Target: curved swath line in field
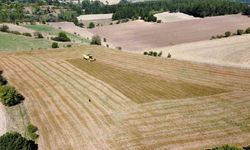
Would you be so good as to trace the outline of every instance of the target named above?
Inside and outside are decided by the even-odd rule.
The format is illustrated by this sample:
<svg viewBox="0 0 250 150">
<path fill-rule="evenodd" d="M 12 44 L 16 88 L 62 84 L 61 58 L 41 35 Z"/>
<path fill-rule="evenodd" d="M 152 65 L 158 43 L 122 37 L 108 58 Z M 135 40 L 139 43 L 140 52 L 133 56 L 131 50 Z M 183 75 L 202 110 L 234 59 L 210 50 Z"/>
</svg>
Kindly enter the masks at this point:
<svg viewBox="0 0 250 150">
<path fill-rule="evenodd" d="M 66 70 L 67 70 L 71 73 L 74 73 L 74 75 L 80 77 L 78 78 L 84 79 L 82 74 L 90 76 L 89 78 L 85 79 L 85 81 L 91 84 L 91 80 L 94 80 L 96 84 L 94 85 L 98 85 L 97 88 L 98 90 L 103 91 L 104 94 L 106 90 L 107 91 L 113 95 L 114 95 L 112 99 L 109 93 L 109 95 L 106 95 L 113 100 L 113 102 L 117 105 L 118 103 L 119 108 L 117 109 L 121 110 L 121 106 L 122 108 L 126 107 L 125 108 L 130 105 L 136 105 L 136 103 L 135 103 L 130 100 L 124 95 L 112 87 L 107 84 L 109 83 L 106 83 L 100 80 L 95 78 L 87 73 L 77 68 L 73 65 L 68 63 L 69 62 L 64 62 L 66 63 L 58 64 L 59 65 Z M 99 88 L 99 86 L 102 87 L 104 88 Z M 112 105 L 114 105 L 113 103 Z"/>
<path fill-rule="evenodd" d="M 74 93 L 70 91 L 65 89 L 68 94 L 76 100 L 78 100 L 78 103 L 82 105 L 83 106 L 84 106 L 83 110 L 87 111 L 88 115 L 89 113 L 91 117 L 88 118 L 93 118 L 93 120 L 97 122 L 93 123 L 92 124 L 92 125 L 95 124 L 97 125 L 102 124 L 101 126 L 104 127 L 108 126 L 110 124 L 108 124 L 102 120 L 99 119 L 99 115 L 93 114 L 91 110 L 89 110 L 91 109 L 87 107 L 86 108 L 84 103 L 82 103 L 81 99 L 79 97 L 85 96 L 85 94 L 82 94 L 80 91 L 80 94 L 74 94 L 75 92 Z M 50 70 L 52 73 L 57 75 L 57 78 L 52 77 L 53 79 L 59 81 L 57 82 L 62 82 L 59 79 L 59 78 L 63 80 L 66 84 L 70 85 L 74 90 L 74 91 L 78 91 L 79 92 L 79 91 L 76 86 L 76 88 L 75 89 L 73 83 L 69 82 L 66 81 L 68 81 L 64 74 L 60 74 L 56 73 L 59 72 L 58 69 L 54 69 L 51 67 L 50 66 Z M 44 69 L 49 68 L 45 66 L 47 66 L 47 63 L 43 63 L 45 64 L 44 66 L 42 62 L 38 64 L 40 65 L 36 67 L 38 67 L 45 72 L 44 73 L 47 71 L 42 69 Z M 96 109 L 94 108 L 93 110 L 99 111 Z M 88 99 L 86 99 L 86 102 L 88 102 Z M 101 114 L 102 116 L 106 114 Z M 71 79 L 73 78 L 68 78 Z M 89 107 L 91 107 L 90 105 Z M 105 124 L 107 125 L 104 125 Z"/>
<path fill-rule="evenodd" d="M 63 73 L 67 73 L 70 70 L 74 68 L 76 70 L 70 71 L 72 74 L 72 75 L 76 76 L 76 74 L 82 79 L 88 83 L 92 85 L 92 82 L 95 81 L 95 86 L 101 93 L 106 94 L 107 97 L 109 97 L 114 100 L 114 98 L 112 98 L 104 92 L 102 92 L 102 91 L 107 89 L 108 93 L 113 93 L 118 96 L 118 98 L 121 97 L 123 98 L 122 102 L 123 101 L 125 101 L 132 102 L 124 99 L 126 99 L 129 99 L 120 93 L 115 92 L 115 94 L 114 91 L 115 90 L 110 88 L 112 87 L 109 87 L 106 83 L 106 85 L 100 81 L 84 72 L 83 71 L 76 68 L 72 65 L 67 62 L 63 61 L 56 61 L 54 62 L 53 60 L 53 64 L 56 64 L 57 66 L 61 66 L 61 68 L 67 70 Z M 104 89 L 100 89 L 98 86 L 100 85 L 103 86 Z M 83 76 L 83 74 L 88 76 L 87 78 Z M 119 104 L 121 102 L 117 102 L 118 105 Z M 61 64 L 58 63 L 60 62 Z M 50 60 L 49 62 L 51 62 Z M 61 72 L 61 69 L 60 70 Z M 99 84 L 96 84 L 97 83 Z"/>
<path fill-rule="evenodd" d="M 124 110 L 122 109 L 135 105 L 137 105 L 133 102 L 132 102 L 126 97 L 115 89 L 112 88 L 114 87 L 109 87 L 108 83 L 105 83 L 103 82 L 98 79 L 92 77 L 92 76 L 87 73 L 86 73 L 81 70 L 77 70 L 77 67 L 75 70 L 75 67 L 70 65 L 66 61 L 66 63 L 61 64 L 57 64 L 60 66 L 66 70 L 67 70 L 68 73 L 70 73 L 69 75 L 75 76 L 84 80 L 88 83 L 90 84 L 92 83 L 91 80 L 92 80 L 96 81 L 92 84 L 95 84 L 95 87 L 110 100 L 111 100 L 111 102 L 111 104 L 109 100 L 109 105 L 114 105 L 111 107 L 116 107 L 115 110 L 120 110 L 118 111 Z M 83 75 L 91 76 L 88 78 L 83 78 Z M 116 101 L 117 102 L 113 103 L 112 102 Z M 102 87 L 102 89 L 100 88 L 98 87 Z M 112 110 L 113 112 L 115 111 L 113 110 Z M 109 93 L 111 94 L 106 94 Z M 71 68 L 72 67 L 72 70 Z"/>
<path fill-rule="evenodd" d="M 93 131 L 95 130 L 100 128 L 97 127 L 94 129 L 91 130 Z M 99 125 L 97 123 L 93 123 L 92 125 Z M 70 91 L 66 91 L 68 95 L 69 93 L 70 95 Z M 40 66 L 35 66 L 41 69 L 41 66 L 39 67 Z M 85 109 L 80 109 L 81 110 L 85 110 L 88 108 L 83 108 Z M 78 109 L 77 109 L 71 108 L 74 110 L 80 110 Z M 97 117 L 93 117 L 97 119 L 99 118 Z M 73 98 L 80 99 L 76 97 L 75 97 Z M 77 116 L 80 117 L 81 117 L 81 115 Z M 47 68 L 49 67 L 44 67 Z M 90 119 L 91 121 L 91 116 Z M 101 126 L 104 127 L 106 126 Z M 40 62 L 39 64 L 41 64 Z M 56 79 L 55 77 L 54 79 Z M 71 96 L 73 96 L 72 94 Z M 69 103 L 68 105 L 70 105 Z M 23 59 L 22 58 L 22 60 L 23 60 Z M 33 65 L 34 65 L 34 64 L 33 63 Z M 51 69 L 51 68 L 50 67 L 50 69 Z M 59 76 L 58 75 L 58 77 L 59 77 Z M 56 90 L 56 89 L 55 88 L 55 90 Z M 91 112 L 90 111 L 90 113 L 91 113 Z"/>
<path fill-rule="evenodd" d="M 14 85 L 22 87 L 22 89 L 26 89 L 26 85 L 22 82 L 17 82 L 12 76 L 12 75 L 16 75 L 17 73 L 13 70 L 15 69 L 9 70 L 9 67 L 5 67 L 8 66 L 8 63 L 4 63 L 4 61 L 0 61 L 0 65 L 2 65 L 9 80 L 9 82 L 13 83 Z M 43 127 L 40 130 L 39 128 L 39 133 L 44 136 L 46 136 L 46 137 L 41 140 L 39 141 L 44 144 L 44 143 L 50 143 L 48 142 L 50 137 L 48 137 L 46 133 L 50 132 L 49 131 L 47 127 L 42 124 L 40 124 L 38 125 Z M 27 109 L 30 113 L 28 114 L 31 114 L 31 112 L 38 114 L 38 113 L 38 111 L 34 109 L 36 105 L 35 106 L 33 101 L 31 101 L 27 102 L 28 101 L 26 97 L 26 106 L 28 105 L 29 109 Z M 24 95 L 29 95 L 29 97 L 32 97 L 33 96 L 32 93 L 27 90 L 23 90 Z M 32 118 L 30 119 L 35 120 L 37 121 L 35 122 L 43 122 L 40 120 L 42 120 L 40 116 L 38 115 L 36 116 L 38 117 Z M 48 149 L 51 149 L 50 145 L 48 144 Z M 30 108 L 29 106 L 30 104 L 31 106 Z M 31 99 L 33 98 L 29 98 Z"/>
<path fill-rule="evenodd" d="M 13 75 L 18 75 L 18 78 L 16 79 L 20 79 L 22 81 L 26 81 L 24 77 L 23 77 L 25 74 L 18 73 L 21 71 L 14 71 L 16 66 L 12 66 L 15 64 L 11 63 L 11 67 L 9 64 L 10 64 L 8 59 L 7 62 L 4 62 L 2 61 L 6 67 L 5 71 L 6 69 L 8 73 L 9 68 L 13 73 Z M 42 122 L 38 125 L 43 127 L 43 129 L 47 129 L 48 130 L 43 133 L 49 133 L 49 128 L 54 130 L 55 132 L 55 129 L 51 124 L 48 118 L 42 110 L 40 113 L 43 113 L 43 118 L 47 118 L 46 119 L 49 124 L 48 123 L 45 127 L 41 120 L 43 120 L 39 115 L 35 118 L 39 118 L 37 119 Z M 51 147 L 50 143 L 49 141 L 53 139 L 51 136 L 47 136 L 47 135 L 48 134 L 44 134 L 41 136 L 46 136 L 44 139 L 43 137 L 43 139 L 48 146 L 50 149 Z M 27 83 L 29 82 L 23 83 L 19 82 L 21 86 L 32 88 L 32 84 Z M 37 108 L 38 110 L 42 108 L 39 100 L 38 99 L 37 104 L 39 104 L 39 108 Z M 36 91 L 33 92 L 36 94 L 35 98 L 36 97 L 40 97 L 39 93 Z M 27 92 L 27 96 L 28 95 L 34 95 L 30 93 L 33 93 L 31 92 L 28 94 Z M 29 109 L 27 110 L 31 113 L 33 112 Z M 58 145 L 58 143 L 54 143 L 54 145 Z M 34 105 L 32 106 L 37 106 L 38 105 Z M 52 127 L 47 127 L 47 126 L 51 126 Z M 25 102 L 28 103 L 30 102 Z M 17 85 L 19 85 L 18 83 Z M 37 107 L 33 107 L 35 108 Z M 24 92 L 25 94 L 25 91 Z M 40 129 L 39 130 L 40 132 Z M 60 137 L 60 134 L 59 135 Z"/>
<path fill-rule="evenodd" d="M 110 96 L 102 91 L 100 91 L 96 84 L 92 82 L 87 81 L 86 76 L 85 78 L 81 78 L 77 76 L 73 73 L 69 74 L 69 70 L 62 70 L 62 68 L 59 64 L 50 62 L 48 65 L 51 65 L 51 67 L 57 68 L 57 73 L 60 72 L 60 74 L 64 74 L 72 78 L 69 78 L 75 82 L 69 82 L 69 84 L 82 94 L 80 91 L 84 89 L 80 87 L 85 87 L 85 91 L 86 89 L 88 94 L 89 92 L 90 94 L 88 95 L 95 95 L 93 96 L 95 97 L 91 99 L 93 100 L 98 99 L 102 99 L 101 96 L 109 97 L 112 101 L 111 96 Z M 92 103 L 97 107 L 96 109 L 102 113 L 99 114 L 106 115 L 107 115 L 114 112 L 114 110 L 113 108 L 109 108 L 109 110 L 108 110 L 104 108 L 105 104 L 103 103 L 97 104 L 96 106 L 96 103 Z M 91 87 L 89 87 L 94 85 L 95 87 L 96 88 L 91 90 Z M 90 97 L 86 94 L 85 95 L 86 97 Z M 77 79 L 82 79 L 80 80 L 75 80 Z M 114 104 L 110 103 L 112 104 L 110 105 L 116 105 Z M 84 83 L 82 82 L 79 81 L 84 81 Z M 76 86 L 78 86 L 79 85 L 78 89 Z M 102 102 L 101 100 L 98 101 Z M 66 79 L 65 79 L 66 81 L 68 80 Z M 99 90 L 94 90 L 97 89 Z M 97 91 L 99 92 L 96 92 Z"/>
<path fill-rule="evenodd" d="M 59 121 L 60 120 L 56 121 L 58 119 L 55 119 L 55 124 L 57 121 L 57 125 L 56 123 L 57 128 L 55 130 L 56 132 L 58 128 L 61 132 L 63 132 L 65 131 L 61 129 L 63 128 L 60 128 L 59 122 L 63 123 L 62 119 L 64 118 L 57 118 L 61 120 Z M 55 103 L 52 103 L 56 101 L 53 101 L 53 102 L 46 106 L 45 109 L 47 108 L 51 108 L 53 106 L 54 106 L 53 104 Z M 33 79 L 34 81 L 43 81 L 38 79 L 40 78 L 37 78 L 37 80 L 35 79 Z M 44 89 L 46 89 L 46 87 L 44 87 L 41 83 L 40 86 Z M 44 94 L 50 95 L 49 94 L 48 90 L 46 94 L 46 92 L 45 90 Z M 67 140 L 64 138 L 60 138 L 65 140 L 64 141 L 63 143 L 67 142 L 65 141 Z M 68 135 L 66 132 L 66 136 L 67 134 L 70 138 L 71 137 L 69 133 Z M 71 143 L 71 146 L 74 142 L 70 140 Z M 31 76 L 28 76 L 28 79 L 31 79 Z M 57 107 L 55 110 L 58 110 L 58 107 L 55 105 L 56 108 Z M 67 122 L 65 118 L 64 120 L 64 123 Z M 57 134 L 61 135 L 62 134 L 58 133 L 55 135 L 58 136 Z M 52 117 L 55 116 L 51 114 L 50 116 Z M 57 116 L 61 116 L 61 117 L 65 115 L 59 115 Z M 41 91 L 37 94 L 42 93 L 42 91 Z M 12 59 L 8 59 L 9 61 Z M 59 110 L 61 113 L 63 112 Z M 68 142 L 69 140 L 70 139 L 67 139 Z M 58 147 L 61 147 L 59 146 L 60 144 L 59 144 Z M 66 147 L 69 146 L 68 144 Z M 43 104 L 46 105 L 46 103 Z M 75 131 L 76 133 L 78 132 L 76 131 Z M 63 144 L 61 142 L 62 146 Z M 31 84 L 30 86 L 32 87 Z M 19 67 L 21 67 L 20 65 Z M 28 69 L 30 69 L 29 67 Z M 35 82 L 34 84 L 36 84 Z M 42 97 L 41 99 L 43 99 Z M 41 102 L 43 102 L 42 100 Z M 50 107 L 48 107 L 49 105 Z"/>
<path fill-rule="evenodd" d="M 46 94 L 45 92 L 42 91 L 39 91 L 39 93 L 36 90 L 35 92 L 37 92 L 38 94 L 43 93 L 44 94 L 44 97 L 47 97 L 45 96 Z M 34 84 L 31 84 L 29 85 L 31 87 L 37 83 L 34 82 Z M 31 76 L 29 76 L 27 79 L 31 79 Z M 42 95 L 41 96 L 39 95 L 40 96 L 40 99 L 43 99 L 41 98 L 42 97 Z M 57 123 L 57 128 L 59 127 Z M 50 106 L 54 103 L 50 103 L 51 104 Z M 45 103 L 42 104 L 47 105 Z M 19 68 L 22 66 L 19 66 Z M 34 81 L 36 80 L 37 81 L 35 78 Z M 49 108 L 46 106 L 46 108 Z M 58 118 L 58 119 L 61 119 L 61 118 Z M 59 135 L 61 134 L 58 133 Z M 31 80 L 29 80 L 30 82 Z M 43 101 L 41 101 L 42 103 Z M 62 129 L 60 129 L 62 131 Z M 38 88 L 41 89 L 41 88 Z M 9 59 L 10 60 L 10 59 Z M 24 72 L 24 71 L 23 71 Z M 38 80 L 39 81 L 39 80 Z M 32 86 L 31 86 L 32 85 Z M 45 88 L 45 87 L 44 88 Z M 48 93 L 47 93 L 48 94 Z M 38 95 L 37 95 L 38 96 Z M 40 101 L 39 101 L 40 102 Z M 59 145 L 60 145 L 60 144 Z"/>
<path fill-rule="evenodd" d="M 87 121 L 83 122 L 82 121 L 82 120 L 86 120 L 86 119 L 82 117 L 81 116 L 79 112 L 78 115 L 74 115 L 76 119 L 77 120 L 82 122 L 80 123 L 84 126 L 89 125 L 85 122 Z M 62 94 L 61 96 L 58 96 L 62 99 L 64 99 L 63 103 L 65 101 L 67 104 L 65 106 L 71 106 L 71 104 L 69 104 L 67 100 L 63 98 Z M 71 123 L 72 122 L 74 121 L 70 121 L 70 119 L 69 117 L 68 119 L 69 121 L 67 122 L 71 122 L 70 123 L 70 125 L 69 127 L 74 127 L 74 124 L 78 124 L 76 123 Z M 79 110 L 80 109 L 74 108 L 70 108 L 68 112 Z M 80 129 L 75 131 L 76 133 L 73 135 L 77 135 L 77 132 L 80 133 L 78 132 L 82 130 Z M 49 81 L 48 81 L 44 79 L 43 79 L 45 83 L 49 83 Z M 53 90 L 57 92 L 60 92 L 58 91 L 54 88 Z M 75 99 L 71 99 L 71 100 L 68 100 L 70 101 L 72 100 L 73 102 L 74 100 Z M 81 118 L 80 120 L 78 117 L 81 117 Z M 81 134 L 81 135 L 85 135 L 85 134 Z M 52 86 L 53 88 L 53 85 L 49 85 Z M 30 68 L 32 68 L 31 65 Z M 38 74 L 37 74 L 38 76 L 40 75 Z M 91 135 L 89 134 L 87 134 L 87 135 Z M 85 139 L 85 137 L 82 138 Z M 32 65 L 34 64 L 29 64 Z M 63 88 L 62 91 L 64 90 Z M 67 94 L 66 92 L 65 94 Z M 63 107 L 65 108 L 67 107 Z M 65 116 L 67 116 L 66 114 Z M 86 139 L 88 139 L 87 137 Z"/>
</svg>

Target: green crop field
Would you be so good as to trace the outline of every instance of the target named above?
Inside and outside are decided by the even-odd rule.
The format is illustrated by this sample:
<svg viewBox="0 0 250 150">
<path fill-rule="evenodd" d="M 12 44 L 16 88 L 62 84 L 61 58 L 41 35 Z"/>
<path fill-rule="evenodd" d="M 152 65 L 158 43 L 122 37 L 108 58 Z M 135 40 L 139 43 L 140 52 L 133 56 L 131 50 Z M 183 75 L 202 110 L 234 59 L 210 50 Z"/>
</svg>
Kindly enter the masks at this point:
<svg viewBox="0 0 250 150">
<path fill-rule="evenodd" d="M 51 35 L 52 36 L 57 36 L 59 32 L 64 32 L 64 31 L 57 29 L 47 25 L 24 25 L 25 28 L 26 26 L 26 28 L 34 30 L 42 33 L 46 33 Z M 65 32 L 67 35 L 71 40 L 71 41 L 75 42 L 74 41 L 78 43 L 86 44 L 89 43 L 89 40 L 83 38 L 67 32 Z"/>
<path fill-rule="evenodd" d="M 25 36 L 12 34 L 0 32 L 0 50 L 3 51 L 14 51 L 29 50 L 43 48 L 47 48 L 51 47 L 51 42 L 47 40 L 43 39 L 36 39 L 31 37 L 27 37 Z"/>
</svg>

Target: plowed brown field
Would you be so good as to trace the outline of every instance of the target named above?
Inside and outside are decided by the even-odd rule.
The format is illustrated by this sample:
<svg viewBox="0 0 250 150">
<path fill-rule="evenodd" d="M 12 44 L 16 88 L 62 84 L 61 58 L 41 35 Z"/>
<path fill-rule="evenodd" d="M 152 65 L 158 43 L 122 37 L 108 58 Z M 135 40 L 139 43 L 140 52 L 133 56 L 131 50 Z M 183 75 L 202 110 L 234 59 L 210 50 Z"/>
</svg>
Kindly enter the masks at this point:
<svg viewBox="0 0 250 150">
<path fill-rule="evenodd" d="M 40 149 L 44 150 L 53 149 L 124 149 L 198 149 L 209 148 L 228 143 L 247 145 L 250 141 L 250 71 L 233 68 L 220 67 L 159 58 L 154 58 L 91 46 L 58 50 L 0 54 L 0 69 L 4 69 L 4 74 L 8 79 L 26 98 L 25 103 L 32 122 L 39 128 L 39 137 L 38 141 Z M 78 62 L 82 52 L 93 54 L 98 60 L 90 64 L 86 62 Z M 140 97 L 138 103 L 136 94 L 132 98 L 131 93 L 130 89 L 135 93 L 143 92 L 145 100 Z M 163 87 L 164 96 L 157 95 L 157 91 Z M 175 88 L 176 83 L 183 83 L 183 89 Z M 198 87 L 201 92 L 192 94 L 192 90 Z M 144 81 L 144 77 L 153 81 Z M 145 88 L 151 89 L 144 93 Z M 154 80 L 159 87 L 154 86 Z M 101 70 L 105 68 L 109 71 Z"/>
<path fill-rule="evenodd" d="M 180 44 L 181 43 L 186 43 L 205 40 L 209 40 L 213 36 L 224 34 L 227 30 L 235 33 L 237 29 L 247 29 L 250 25 L 250 18 L 246 16 L 240 15 L 228 15 L 222 16 L 209 17 L 202 19 L 197 19 L 184 21 L 163 23 L 160 24 L 156 23 L 151 23 L 140 21 L 136 21 L 109 26 L 97 27 L 88 31 L 97 34 L 104 38 L 106 38 L 108 42 L 117 47 L 120 46 L 124 50 L 134 51 L 137 50 L 147 50 L 162 47 Z"/>
</svg>

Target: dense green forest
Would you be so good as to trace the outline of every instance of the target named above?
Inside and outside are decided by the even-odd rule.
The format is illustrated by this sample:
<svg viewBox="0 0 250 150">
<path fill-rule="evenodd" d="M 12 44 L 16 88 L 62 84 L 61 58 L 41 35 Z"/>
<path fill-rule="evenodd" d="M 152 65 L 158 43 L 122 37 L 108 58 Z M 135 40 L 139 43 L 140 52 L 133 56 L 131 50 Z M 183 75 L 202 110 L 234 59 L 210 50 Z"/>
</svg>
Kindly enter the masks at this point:
<svg viewBox="0 0 250 150">
<path fill-rule="evenodd" d="M 45 1 L 39 0 L 0 0 L 0 22 L 17 22 L 24 21 L 28 22 L 33 21 L 45 22 L 62 21 L 69 21 L 78 24 L 76 17 L 83 14 L 88 14 L 113 13 L 113 20 L 132 19 L 136 19 L 140 17 L 146 21 L 156 21 L 156 19 L 153 15 L 158 12 L 168 11 L 173 12 L 181 12 L 198 17 L 215 16 L 220 15 L 242 13 L 246 15 L 250 15 L 250 8 L 247 4 L 241 3 L 237 0 L 236 1 L 228 0 L 166 0 L 150 1 L 134 3 L 127 2 L 126 0 L 122 0 L 119 4 L 111 5 L 106 5 L 99 1 L 95 1 L 85 0 L 80 4 L 65 4 L 50 0 Z M 51 8 L 42 9 L 41 6 L 45 6 L 48 5 L 53 5 L 57 9 L 61 10 L 59 14 L 55 15 L 51 12 Z M 25 11 L 25 7 L 32 7 L 32 13 Z"/>
<path fill-rule="evenodd" d="M 249 15 L 249 7 L 245 4 L 237 2 L 226 0 L 166 0 L 152 1 L 133 3 L 129 3 L 123 0 L 120 4 L 108 6 L 109 5 L 104 5 L 100 2 L 90 2 L 89 0 L 85 0 L 82 4 L 82 8 L 85 9 L 85 13 L 89 14 L 96 13 L 114 13 L 113 18 L 115 20 L 130 18 L 131 19 L 141 17 L 145 20 L 152 20 L 148 18 L 151 18 L 154 13 L 159 12 L 166 11 L 175 12 L 179 11 L 196 17 L 217 16 L 217 15 L 234 14 L 244 12 Z"/>
</svg>

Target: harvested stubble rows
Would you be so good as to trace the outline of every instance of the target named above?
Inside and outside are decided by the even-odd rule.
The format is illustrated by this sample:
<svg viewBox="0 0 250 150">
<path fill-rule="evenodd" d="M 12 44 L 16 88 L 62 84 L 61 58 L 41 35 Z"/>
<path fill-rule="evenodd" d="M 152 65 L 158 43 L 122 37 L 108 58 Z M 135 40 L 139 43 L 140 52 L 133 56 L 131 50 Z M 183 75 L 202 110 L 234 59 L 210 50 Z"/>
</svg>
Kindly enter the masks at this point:
<svg viewBox="0 0 250 150">
<path fill-rule="evenodd" d="M 227 143 L 242 144 L 249 144 L 250 134 L 250 99 L 249 101 L 250 94 L 249 90 L 250 86 L 250 71 L 230 68 L 211 66 L 158 58 L 152 58 L 94 47 L 83 47 L 80 49 L 62 50 L 58 51 L 11 54 L 1 54 L 0 61 L 0 68 L 5 70 L 5 74 L 10 82 L 18 88 L 26 97 L 25 103 L 32 122 L 38 126 L 40 136 L 38 141 L 41 149 L 161 149 L 183 149 L 206 148 Z M 224 90 L 219 94 L 204 96 L 195 96 L 183 99 L 167 99 L 147 100 L 143 103 L 138 103 L 128 95 L 130 93 L 123 92 L 112 83 L 105 82 L 105 79 L 100 80 L 100 76 L 93 74 L 93 67 L 83 71 L 65 60 L 80 58 L 79 57 L 83 50 L 87 53 L 91 52 L 98 60 L 92 64 L 95 65 L 104 66 L 114 71 L 125 71 L 129 70 L 129 74 L 137 76 L 137 73 L 154 78 L 170 82 L 183 82 L 204 87 Z M 117 78 L 117 75 L 112 72 L 108 74 L 100 72 L 104 75 Z M 150 98 L 151 91 L 144 94 Z M 123 86 L 130 86 L 129 82 Z M 138 88 L 143 88 L 138 84 Z M 89 65 L 85 63 L 82 65 Z"/>
</svg>

